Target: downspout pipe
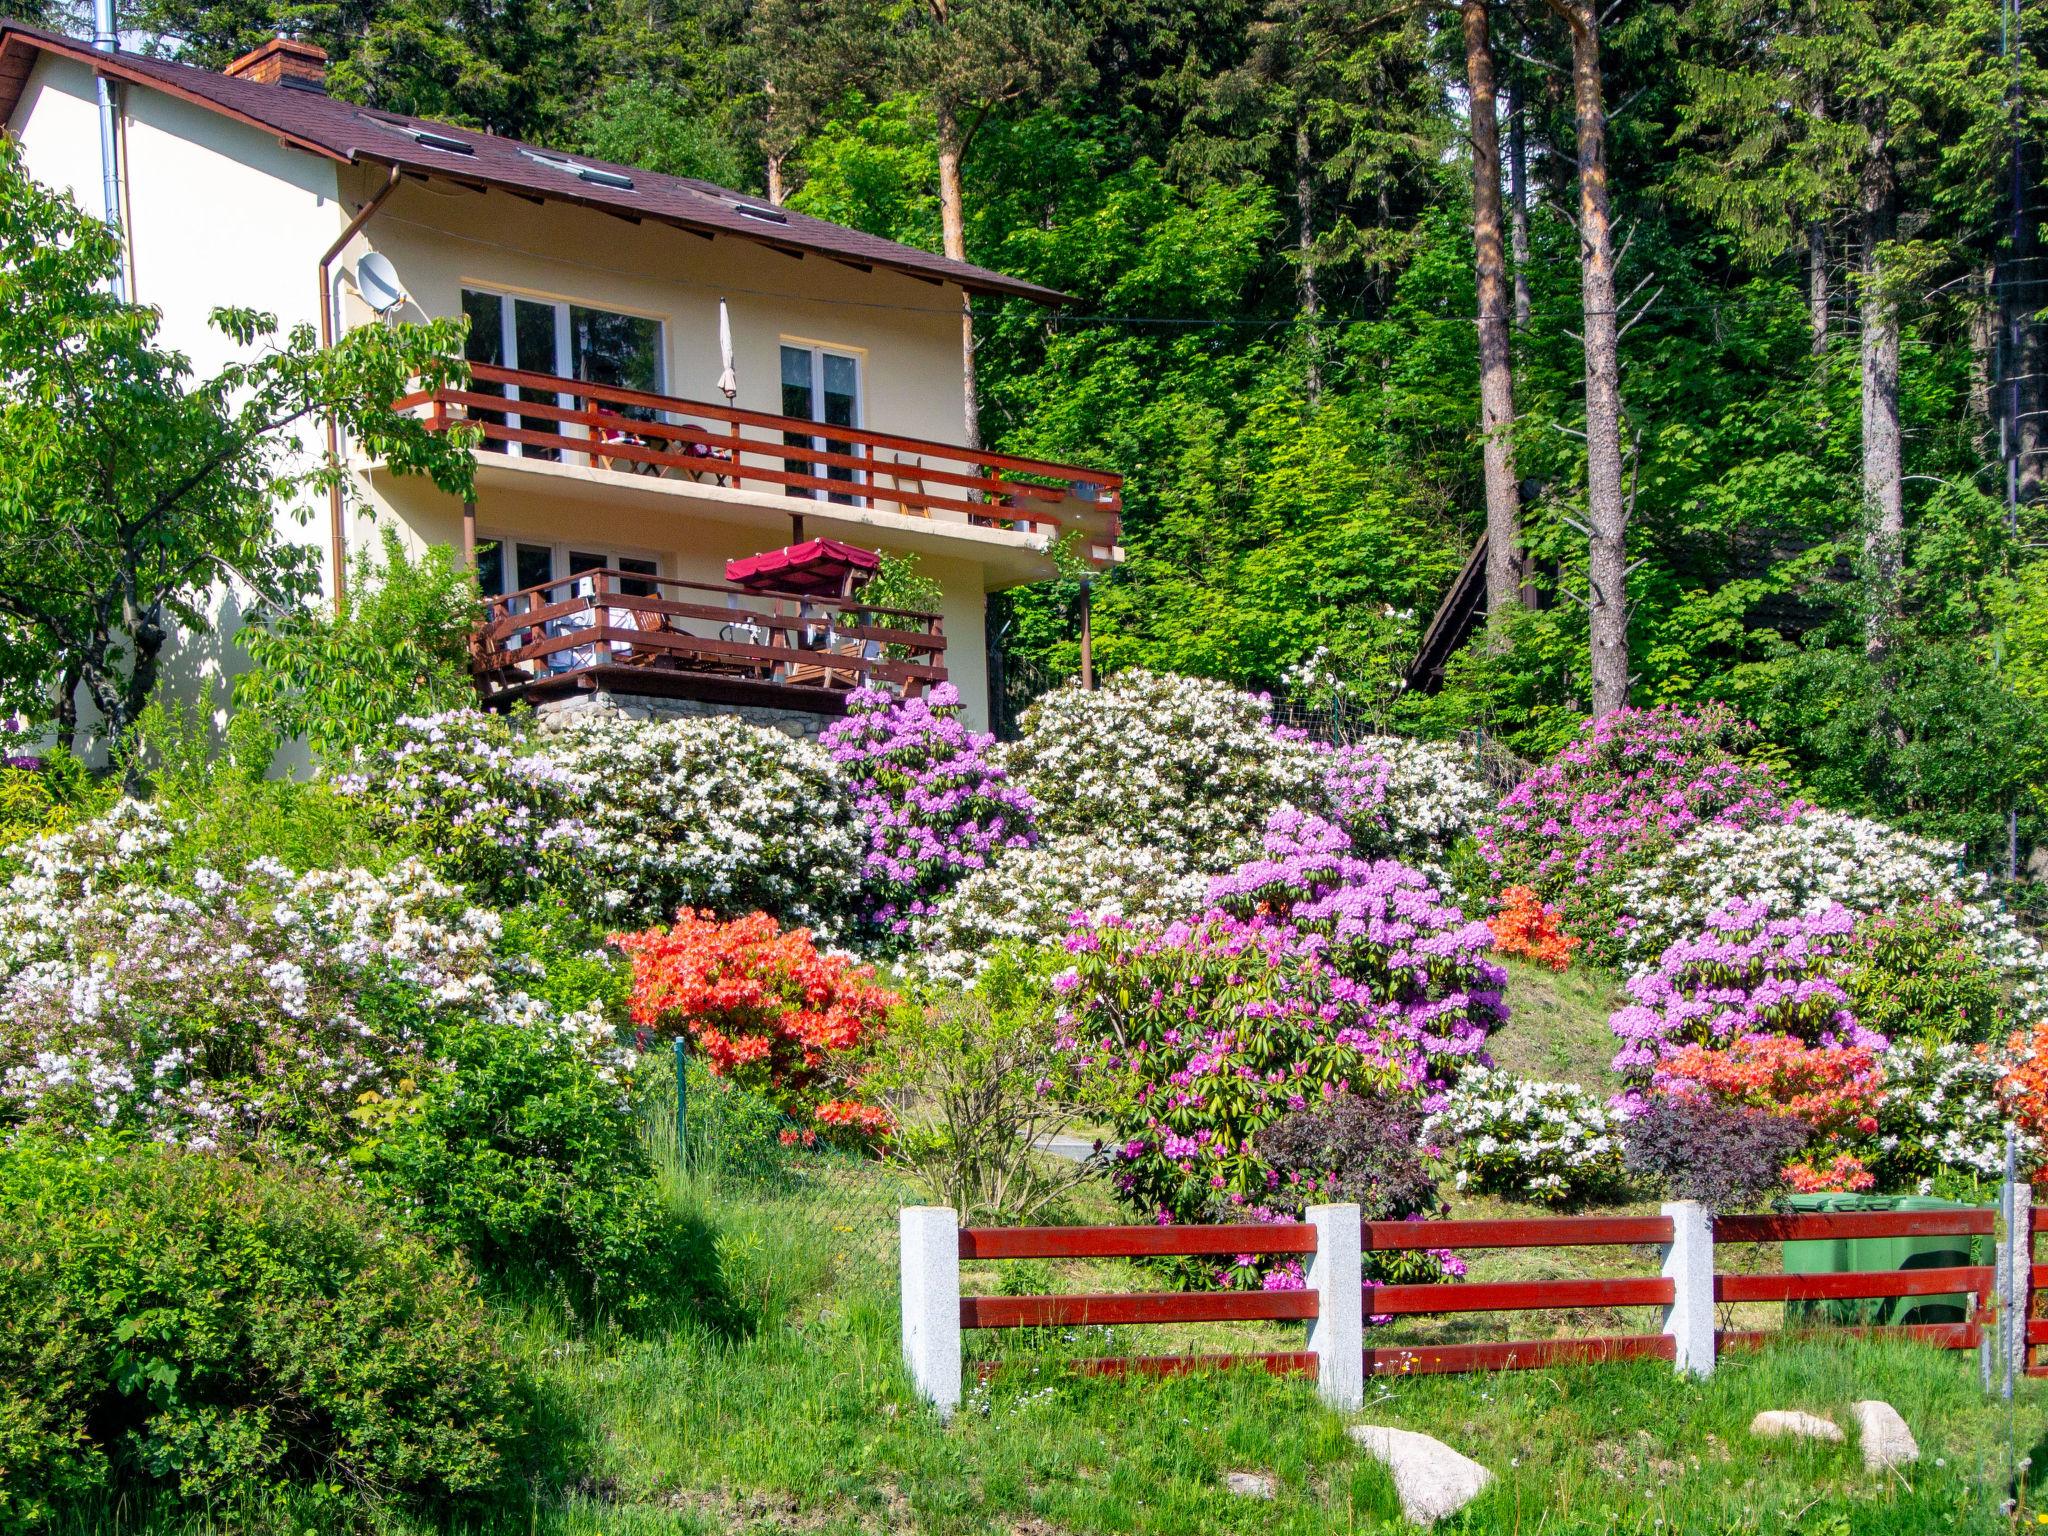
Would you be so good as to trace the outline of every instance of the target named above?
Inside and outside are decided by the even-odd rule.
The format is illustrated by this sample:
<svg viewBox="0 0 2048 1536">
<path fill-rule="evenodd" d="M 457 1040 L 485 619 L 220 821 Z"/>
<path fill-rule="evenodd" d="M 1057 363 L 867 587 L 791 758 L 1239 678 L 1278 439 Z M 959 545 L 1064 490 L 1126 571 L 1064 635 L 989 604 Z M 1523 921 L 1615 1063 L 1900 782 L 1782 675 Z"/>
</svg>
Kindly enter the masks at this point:
<svg viewBox="0 0 2048 1536">
<path fill-rule="evenodd" d="M 386 182 L 361 208 L 319 260 L 318 269 L 320 342 L 323 350 L 334 345 L 337 322 L 337 300 L 330 271 L 332 263 L 375 214 L 398 185 L 402 171 L 393 165 Z M 344 499 L 338 474 L 329 491 L 331 552 L 334 576 L 333 601 L 337 618 L 344 612 L 347 580 Z M 341 452 L 341 437 L 338 416 L 329 410 L 326 420 L 326 446 L 330 465 L 339 468 Z"/>
<path fill-rule="evenodd" d="M 105 72 L 96 72 L 95 84 L 103 190 L 104 222 L 118 239 L 121 235 L 120 167 L 117 144 L 114 82 Z M 117 49 L 118 39 L 114 0 L 95 0 L 93 48 L 99 52 L 111 55 Z M 125 259 L 111 277 L 110 291 L 117 301 L 126 301 Z"/>
</svg>

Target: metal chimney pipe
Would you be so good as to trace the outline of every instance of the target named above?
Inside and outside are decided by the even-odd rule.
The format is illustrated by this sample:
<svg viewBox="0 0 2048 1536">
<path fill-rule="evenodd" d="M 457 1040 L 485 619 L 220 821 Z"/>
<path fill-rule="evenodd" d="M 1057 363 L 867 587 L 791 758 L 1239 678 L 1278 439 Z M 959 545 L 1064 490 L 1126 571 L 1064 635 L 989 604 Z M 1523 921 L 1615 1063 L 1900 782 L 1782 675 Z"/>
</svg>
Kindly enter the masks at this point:
<svg viewBox="0 0 2048 1536">
<path fill-rule="evenodd" d="M 121 234 L 120 197 L 120 170 L 118 159 L 113 82 L 104 72 L 96 73 L 96 96 L 103 183 L 104 222 L 118 238 Z M 95 0 L 93 47 L 99 52 L 112 54 L 118 46 L 115 0 Z M 125 259 L 112 276 L 111 291 L 117 300 L 125 300 Z"/>
</svg>

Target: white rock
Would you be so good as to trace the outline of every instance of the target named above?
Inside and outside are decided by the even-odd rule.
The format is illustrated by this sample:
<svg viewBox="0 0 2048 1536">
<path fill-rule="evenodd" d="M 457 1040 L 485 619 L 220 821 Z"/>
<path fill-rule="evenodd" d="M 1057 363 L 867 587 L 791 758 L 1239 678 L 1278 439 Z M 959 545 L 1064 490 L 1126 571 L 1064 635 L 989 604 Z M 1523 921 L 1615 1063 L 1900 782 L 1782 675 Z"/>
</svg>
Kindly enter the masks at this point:
<svg viewBox="0 0 2048 1536">
<path fill-rule="evenodd" d="M 1771 1410 L 1758 1413 L 1751 1422 L 1750 1434 L 1764 1438 L 1790 1438 L 1813 1439 L 1839 1443 L 1846 1440 L 1843 1430 L 1829 1419 L 1796 1410 Z"/>
<path fill-rule="evenodd" d="M 1350 1437 L 1367 1453 L 1385 1464 L 1391 1472 L 1405 1517 L 1414 1523 L 1428 1525 L 1460 1510 L 1493 1481 L 1493 1474 L 1486 1468 L 1427 1435 L 1391 1427 L 1358 1424 L 1349 1430 Z"/>
<path fill-rule="evenodd" d="M 1857 1426 L 1862 1456 L 1867 1470 L 1881 1471 L 1918 1461 L 1919 1453 L 1916 1440 L 1900 1414 L 1887 1402 L 1880 1400 L 1863 1400 L 1851 1404 L 1850 1413 Z"/>
<path fill-rule="evenodd" d="M 1277 1480 L 1270 1474 L 1240 1471 L 1230 1471 L 1225 1474 L 1225 1487 L 1234 1494 L 1255 1498 L 1272 1500 L 1277 1496 Z"/>
</svg>

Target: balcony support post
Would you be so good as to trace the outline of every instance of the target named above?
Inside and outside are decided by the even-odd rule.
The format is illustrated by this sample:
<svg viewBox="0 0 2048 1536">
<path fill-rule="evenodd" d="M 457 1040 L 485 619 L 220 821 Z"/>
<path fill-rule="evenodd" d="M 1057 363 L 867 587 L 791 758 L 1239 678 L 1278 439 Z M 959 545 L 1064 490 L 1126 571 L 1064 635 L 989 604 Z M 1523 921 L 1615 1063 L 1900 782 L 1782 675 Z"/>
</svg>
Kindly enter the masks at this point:
<svg viewBox="0 0 2048 1536">
<path fill-rule="evenodd" d="M 476 524 L 476 505 L 474 499 L 468 499 L 463 502 L 461 544 L 461 552 L 464 569 L 472 572 L 476 571 L 477 547 Z"/>
</svg>

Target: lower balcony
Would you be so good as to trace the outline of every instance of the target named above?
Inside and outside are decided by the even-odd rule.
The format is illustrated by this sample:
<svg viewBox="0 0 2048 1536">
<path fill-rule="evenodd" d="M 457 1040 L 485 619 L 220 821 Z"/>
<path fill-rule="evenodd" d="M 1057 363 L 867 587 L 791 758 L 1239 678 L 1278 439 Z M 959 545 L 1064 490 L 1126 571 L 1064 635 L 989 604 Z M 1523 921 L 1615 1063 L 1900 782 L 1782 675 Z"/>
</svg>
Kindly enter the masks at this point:
<svg viewBox="0 0 2048 1536">
<path fill-rule="evenodd" d="M 945 680 L 943 624 L 938 614 L 871 607 L 856 599 L 766 594 L 735 585 L 625 574 L 601 568 L 489 599 L 485 620 L 472 639 L 472 674 L 485 707 L 543 703 L 591 691 L 787 709 L 823 715 L 843 714 L 848 691 L 872 685 L 909 697 Z"/>
</svg>

